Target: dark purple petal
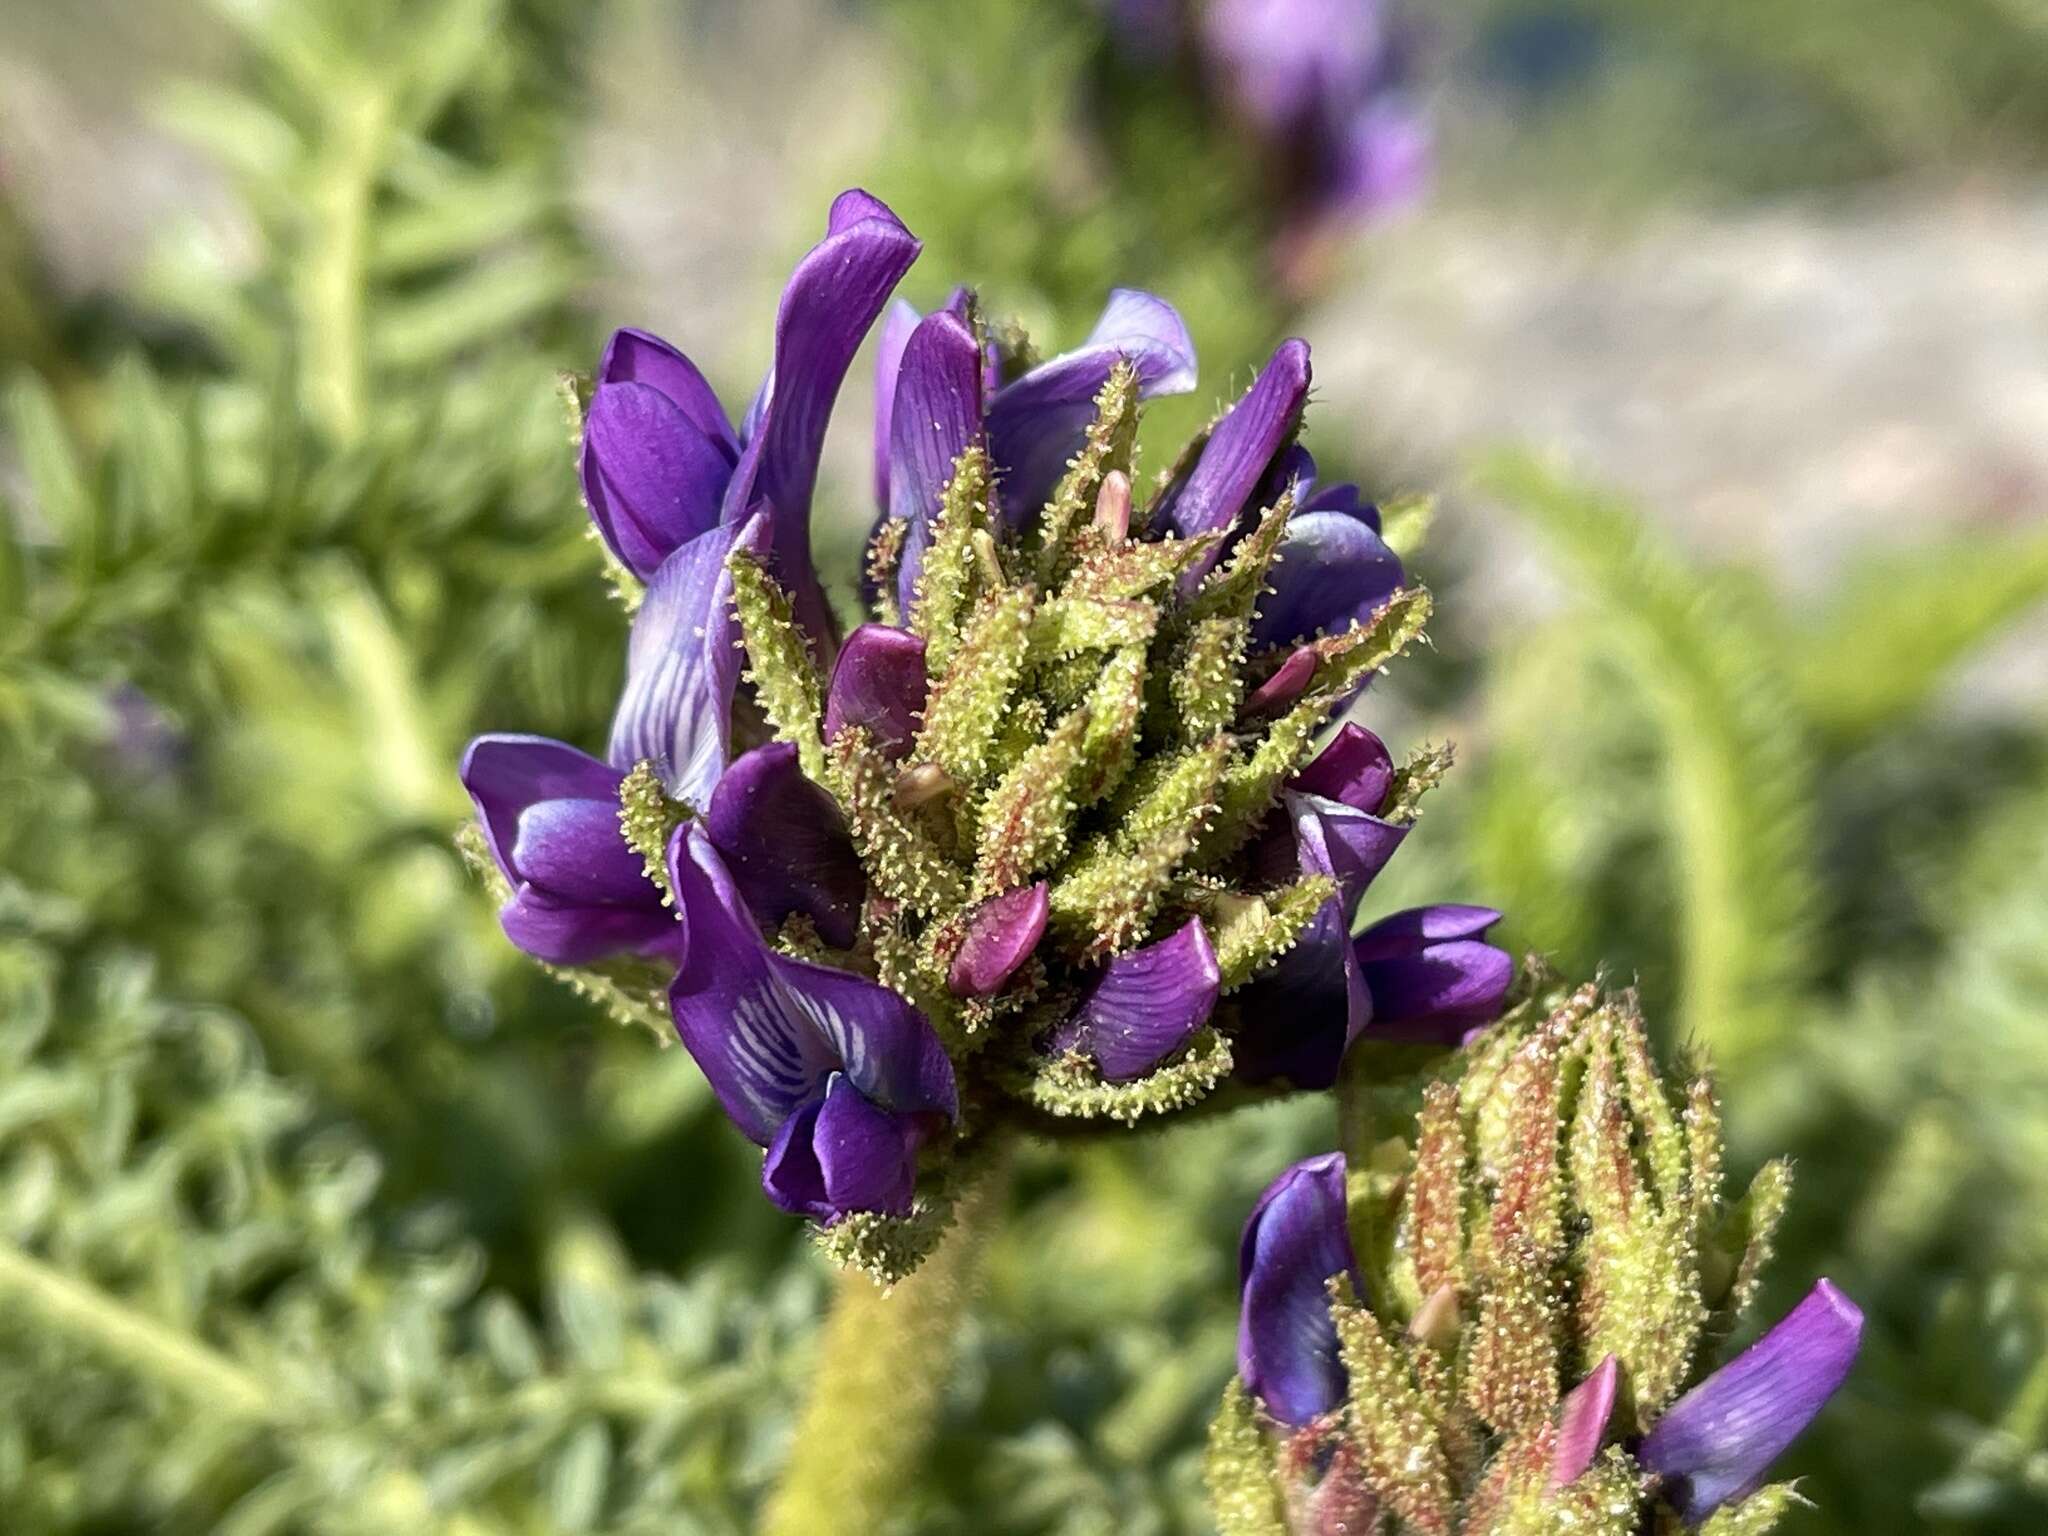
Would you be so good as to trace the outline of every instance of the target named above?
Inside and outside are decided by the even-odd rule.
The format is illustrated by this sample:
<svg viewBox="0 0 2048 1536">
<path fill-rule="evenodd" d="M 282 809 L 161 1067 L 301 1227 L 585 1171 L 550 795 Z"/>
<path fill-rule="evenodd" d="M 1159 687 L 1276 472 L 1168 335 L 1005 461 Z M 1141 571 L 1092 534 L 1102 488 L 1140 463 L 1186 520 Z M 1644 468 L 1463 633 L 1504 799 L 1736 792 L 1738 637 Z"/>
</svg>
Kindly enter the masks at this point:
<svg viewBox="0 0 2048 1536">
<path fill-rule="evenodd" d="M 1044 502 L 1066 463 L 1080 447 L 1087 424 L 1093 419 L 1095 397 L 1120 359 L 1128 358 L 1137 370 L 1141 398 L 1188 392 L 1195 387 L 1197 362 L 1191 338 L 1179 314 L 1163 300 L 1139 290 L 1115 289 L 1090 335 L 1079 348 L 1042 363 L 997 392 L 989 403 L 988 424 L 992 455 L 1003 478 L 1003 504 L 1013 523 Z"/>
<path fill-rule="evenodd" d="M 1347 1384 L 1330 1311 L 1327 1284 L 1335 1276 L 1347 1274 L 1363 1299 L 1363 1281 L 1355 1260 L 1346 1217 L 1345 1164 L 1342 1153 L 1330 1153 L 1292 1165 L 1261 1196 L 1246 1223 L 1240 1249 L 1242 1301 L 1238 1351 L 1238 1375 L 1280 1422 L 1299 1427 L 1342 1402 Z"/>
<path fill-rule="evenodd" d="M 767 1146 L 790 1115 L 819 1096 L 830 1073 L 841 1070 L 871 1103 L 896 1111 L 954 1116 L 958 1106 L 951 1064 L 929 1023 L 902 997 L 869 979 L 779 954 L 765 943 L 723 860 L 701 824 L 685 823 L 671 843 L 668 863 L 686 940 L 669 1001 L 678 1032 L 736 1125 L 755 1142 Z"/>
<path fill-rule="evenodd" d="M 517 877 L 545 894 L 563 901 L 600 905 L 659 905 L 659 892 L 646 875 L 643 859 L 626 844 L 621 828 L 617 798 L 601 799 L 553 799 L 536 802 L 521 813 L 511 858 Z"/>
<path fill-rule="evenodd" d="M 651 385 L 631 381 L 601 385 L 594 395 L 585 424 L 580 470 L 585 498 L 596 527 L 619 561 L 643 580 L 649 578 L 672 551 L 717 524 L 721 501 L 734 466 L 721 445 L 706 438 L 675 403 Z"/>
<path fill-rule="evenodd" d="M 907 752 L 914 740 L 928 693 L 924 640 L 908 631 L 878 624 L 864 624 L 851 633 L 835 661 L 825 704 L 824 733 L 828 742 L 850 726 L 866 727 L 887 757 L 899 758 Z"/>
<path fill-rule="evenodd" d="M 1608 1354 L 1597 1368 L 1566 1395 L 1560 1410 L 1550 1481 L 1553 1490 L 1573 1483 L 1593 1465 L 1608 1426 L 1616 1395 L 1619 1374 L 1616 1356 Z"/>
<path fill-rule="evenodd" d="M 1237 994 L 1241 1027 L 1232 1044 L 1238 1078 L 1255 1084 L 1284 1079 L 1308 1091 L 1333 1087 L 1346 1049 L 1371 1019 L 1371 999 L 1351 950 L 1348 927 L 1335 897 L 1324 903 L 1291 950 Z"/>
<path fill-rule="evenodd" d="M 924 1136 L 917 1117 L 889 1112 L 869 1102 L 843 1074 L 833 1073 L 820 1100 L 805 1105 L 785 1122 L 768 1149 L 762 1183 L 771 1200 L 783 1209 L 828 1224 L 855 1210 L 901 1216 L 910 1214 L 914 1191 L 917 1149 Z"/>
<path fill-rule="evenodd" d="M 903 353 L 921 318 L 914 307 L 900 297 L 890 304 L 877 331 L 874 397 L 874 491 L 877 510 L 885 515 L 890 507 L 890 450 L 895 397 Z"/>
<path fill-rule="evenodd" d="M 629 638 L 626 680 L 614 718 L 608 756 L 621 770 L 651 759 L 671 793 L 696 808 L 703 807 L 725 766 L 729 750 L 731 707 L 739 676 L 738 627 L 732 604 L 732 580 L 725 561 L 735 546 L 765 553 L 767 522 L 759 517 L 743 527 L 718 527 L 698 536 L 666 559 L 649 584 Z"/>
<path fill-rule="evenodd" d="M 1190 473 L 1168 490 L 1154 519 L 1185 537 L 1232 527 L 1276 457 L 1289 445 L 1299 425 L 1311 378 L 1309 347 L 1302 340 L 1283 341 L 1246 394 L 1235 403 L 1216 426 Z"/>
<path fill-rule="evenodd" d="M 738 525 L 765 504 L 770 520 L 772 565 L 778 577 L 791 590 L 798 619 L 816 635 L 830 630 L 829 612 L 811 560 L 809 518 L 812 494 L 827 423 L 844 376 L 861 341 L 918 253 L 919 243 L 886 206 L 862 191 L 843 192 L 831 207 L 827 236 L 800 261 L 784 291 L 778 313 L 773 363 L 752 411 L 747 441 L 724 498 L 722 522 Z"/>
<path fill-rule="evenodd" d="M 1863 1312 L 1828 1280 L 1821 1280 L 1798 1306 L 1753 1345 L 1678 1400 L 1650 1430 L 1637 1453 L 1642 1466 L 1672 1482 L 1666 1494 L 1689 1523 L 1700 1523 L 1722 1504 L 1746 1496 L 1762 1483 L 1771 1465 L 1807 1427 L 1846 1378 L 1859 1349 Z"/>
<path fill-rule="evenodd" d="M 1342 726 L 1326 747 L 1290 781 L 1289 788 L 1339 802 L 1354 809 L 1376 814 L 1383 808 L 1394 779 L 1394 766 L 1389 751 L 1377 735 L 1350 721 Z"/>
<path fill-rule="evenodd" d="M 1396 958 L 1413 952 L 1424 944 L 1480 936 L 1501 920 L 1502 914 L 1496 909 L 1462 904 L 1439 904 L 1400 911 L 1373 924 L 1358 936 L 1358 957 L 1363 961 Z"/>
<path fill-rule="evenodd" d="M 1240 1033 L 1234 1045 L 1237 1075 L 1252 1083 L 1284 1078 L 1307 1090 L 1332 1087 L 1346 1050 L 1373 1018 L 1374 1003 L 1352 945 L 1349 919 L 1359 896 L 1405 835 L 1405 829 L 1332 800 L 1285 791 L 1282 808 L 1292 827 L 1295 867 L 1300 875 L 1324 875 L 1338 880 L 1339 893 L 1323 904 L 1292 948 L 1239 994 Z"/>
<path fill-rule="evenodd" d="M 1042 882 L 1003 893 L 984 904 L 971 919 L 966 937 L 949 968 L 948 989 L 958 997 L 988 997 L 1001 989 L 1029 956 L 1044 933 L 1049 913 L 1049 886 Z"/>
<path fill-rule="evenodd" d="M 704 827 L 756 920 L 771 932 L 793 913 L 809 915 L 826 944 L 843 949 L 854 944 L 866 880 L 836 801 L 803 775 L 794 744 L 776 741 L 743 754 L 727 770 L 711 794 L 704 816 Z"/>
<path fill-rule="evenodd" d="M 1375 1038 L 1455 1043 L 1471 1029 L 1497 1018 L 1513 981 L 1513 960 L 1505 951 L 1465 935 L 1482 933 L 1500 918 L 1492 909 L 1442 905 L 1398 913 L 1366 929 L 1355 941 L 1354 950 L 1371 1002 Z"/>
<path fill-rule="evenodd" d="M 909 613 L 940 499 L 960 454 L 982 438 L 982 349 L 970 325 L 961 316 L 942 310 L 925 317 L 911 336 L 902 356 L 891 423 L 888 515 L 908 522 L 910 529 L 897 571 L 897 597 L 903 612 Z"/>
<path fill-rule="evenodd" d="M 643 330 L 622 327 L 608 340 L 594 378 L 597 387 L 631 381 L 652 386 L 675 404 L 703 437 L 718 446 L 730 465 L 739 455 L 739 443 L 719 399 L 693 363 L 672 345 Z"/>
<path fill-rule="evenodd" d="M 616 803 L 622 772 L 569 745 L 537 735 L 497 734 L 475 738 L 465 753 L 458 773 L 476 808 L 487 847 L 505 877 L 518 880 L 511 858 L 520 816 L 529 806 L 550 799 L 608 799 Z"/>
<path fill-rule="evenodd" d="M 1113 957 L 1078 1009 L 1084 1039 L 1107 1082 L 1126 1082 L 1144 1076 L 1185 1045 L 1209 1018 L 1220 994 L 1221 974 L 1212 945 L 1200 919 L 1192 919 L 1166 939 Z"/>
<path fill-rule="evenodd" d="M 1401 563 L 1375 530 L 1364 521 L 1343 512 L 1323 511 L 1294 516 L 1285 532 L 1252 628 L 1253 641 L 1262 648 L 1288 645 L 1322 634 L 1336 634 L 1369 620 L 1405 581 Z"/>
<path fill-rule="evenodd" d="M 499 913 L 502 929 L 515 947 L 549 964 L 577 967 L 615 954 L 672 952 L 684 939 L 675 914 L 660 905 L 658 897 L 649 905 L 627 906 L 568 903 L 523 885 Z"/>
</svg>

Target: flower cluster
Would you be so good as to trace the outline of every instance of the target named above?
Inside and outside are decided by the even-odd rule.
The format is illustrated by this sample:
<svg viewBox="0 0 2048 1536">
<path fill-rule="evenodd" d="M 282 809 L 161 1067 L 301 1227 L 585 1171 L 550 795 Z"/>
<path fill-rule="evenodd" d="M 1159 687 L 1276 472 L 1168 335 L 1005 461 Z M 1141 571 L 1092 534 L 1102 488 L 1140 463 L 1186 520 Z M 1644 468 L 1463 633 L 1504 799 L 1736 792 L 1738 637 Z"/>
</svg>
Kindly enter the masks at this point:
<svg viewBox="0 0 2048 1536">
<path fill-rule="evenodd" d="M 482 737 L 463 764 L 512 941 L 605 995 L 667 1014 L 738 1128 L 765 1148 L 764 1186 L 775 1203 L 825 1225 L 834 1253 L 887 1277 L 912 1265 L 942 1225 L 956 1169 L 999 1128 L 1138 1118 L 1260 1083 L 1326 1088 L 1358 1036 L 1454 1043 L 1499 1012 L 1512 967 L 1482 936 L 1499 914 L 1465 906 L 1424 907 L 1351 932 L 1363 891 L 1401 842 L 1447 756 L 1427 750 L 1400 767 L 1371 733 L 1347 724 L 1318 751 L 1322 729 L 1418 634 L 1428 610 L 1355 486 L 1323 484 L 1297 439 L 1311 376 L 1308 347 L 1286 341 L 1244 394 L 1142 495 L 1133 479 L 1140 400 L 1195 386 L 1194 351 L 1177 313 L 1157 297 L 1119 290 L 1081 346 L 1046 360 L 983 322 L 968 291 L 926 316 L 897 303 L 879 329 L 875 480 L 879 512 L 863 579 L 873 616 L 842 642 L 810 553 L 809 510 L 825 423 L 852 357 L 919 248 L 891 211 L 865 193 L 846 192 L 783 294 L 768 377 L 736 426 L 688 358 L 645 332 L 620 331 L 606 348 L 588 399 L 580 469 L 592 519 L 637 607 L 607 758 L 529 736 Z"/>
<path fill-rule="evenodd" d="M 1718 1104 L 1704 1077 L 1675 1095 L 1656 1072 L 1634 1004 L 1583 989 L 1545 1015 L 1526 1003 L 1470 1051 L 1461 1080 L 1428 1085 L 1412 1146 L 1397 1142 L 1362 1168 L 1333 1153 L 1289 1168 L 1259 1200 L 1244 1231 L 1239 1372 L 1212 1432 L 1209 1475 L 1225 1536 L 1394 1531 L 1506 1536 L 1568 1530 L 1608 1536 L 1702 1528 L 1716 1536 L 1754 1536 L 1771 1528 L 1793 1498 L 1789 1486 L 1764 1483 L 1769 1469 L 1846 1378 L 1860 1341 L 1861 1312 L 1826 1280 L 1741 1355 L 1701 1379 L 1702 1356 L 1735 1328 L 1751 1302 L 1790 1183 L 1783 1164 L 1767 1164 L 1741 1200 L 1724 1203 Z"/>
</svg>

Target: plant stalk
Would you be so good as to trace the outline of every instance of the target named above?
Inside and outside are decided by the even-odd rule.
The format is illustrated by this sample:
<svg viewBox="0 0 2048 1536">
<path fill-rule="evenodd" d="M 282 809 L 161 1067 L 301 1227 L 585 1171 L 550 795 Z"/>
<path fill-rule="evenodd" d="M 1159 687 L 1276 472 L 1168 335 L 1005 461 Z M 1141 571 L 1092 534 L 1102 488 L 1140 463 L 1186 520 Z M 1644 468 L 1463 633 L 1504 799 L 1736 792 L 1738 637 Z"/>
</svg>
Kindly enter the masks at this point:
<svg viewBox="0 0 2048 1536">
<path fill-rule="evenodd" d="M 957 1204 L 954 1226 L 915 1272 L 886 1293 L 857 1270 L 841 1274 L 821 1342 L 809 1399 L 798 1425 L 788 1466 L 763 1518 L 760 1536 L 815 1536 L 822 1531 L 880 1531 L 903 1506 L 904 1489 L 914 1485 L 951 1363 L 955 1336 L 980 1278 L 981 1258 L 1006 1202 L 1009 1153 L 1000 1148 Z"/>
</svg>

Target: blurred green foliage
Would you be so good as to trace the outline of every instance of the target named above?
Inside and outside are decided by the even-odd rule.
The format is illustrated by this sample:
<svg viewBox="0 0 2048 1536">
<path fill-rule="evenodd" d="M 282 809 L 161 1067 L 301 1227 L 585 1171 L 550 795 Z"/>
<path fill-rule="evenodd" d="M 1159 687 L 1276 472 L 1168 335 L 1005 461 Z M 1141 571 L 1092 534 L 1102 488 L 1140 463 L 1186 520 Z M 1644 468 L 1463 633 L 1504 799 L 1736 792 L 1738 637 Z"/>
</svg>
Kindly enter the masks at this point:
<svg viewBox="0 0 2048 1536">
<path fill-rule="evenodd" d="M 596 743 L 623 646 L 578 507 L 554 375 L 594 354 L 570 179 L 592 9 L 556 0 L 221 0 L 242 61 L 232 80 L 173 91 L 164 110 L 229 176 L 243 225 L 179 230 L 122 317 L 79 328 L 17 220 L 0 219 L 7 526 L 0 548 L 0 1528 L 28 1532 L 743 1531 L 782 1457 L 825 1289 L 817 1259 L 755 1192 L 755 1166 L 683 1056 L 609 1024 L 510 952 L 448 842 L 465 809 L 452 764 L 477 729 L 523 728 Z M 1793 603 L 1752 572 L 1697 569 L 1629 508 L 1526 458 L 1491 465 L 1485 513 L 1522 524 L 1571 594 L 1555 616 L 1505 635 L 1411 703 L 1468 751 L 1407 855 L 1427 889 L 1505 906 L 1516 943 L 1640 980 L 1654 1015 L 1721 1062 L 1739 1164 L 1791 1150 L 1803 1170 L 1776 1273 L 1788 1292 L 1827 1272 L 1870 1309 L 1866 1365 L 1799 1457 L 1812 1531 L 2037 1532 L 2048 1508 L 2048 732 L 1953 707 L 1956 670 L 2048 592 L 2040 522 L 1864 560 L 1822 604 Z M 1256 1192 L 1285 1161 L 1333 1142 L 1332 1107 L 1303 1101 L 1111 1147 L 1028 1151 L 954 1372 L 928 1479 L 904 1492 L 905 1530 L 1140 1535 L 1201 1529 L 1197 1446 L 1233 1356 L 1236 1231 Z M 1290 320 L 1269 282 L 1256 178 L 1183 75 L 1162 82 L 1105 34 L 1097 7 L 998 0 L 967 26 L 932 0 L 884 0 L 871 11 L 914 81 L 871 178 L 928 241 L 920 283 L 970 276 L 1056 346 L 1082 332 L 1110 284 L 1152 285 L 1186 308 L 1209 365 L 1192 421 Z M 1671 79 L 1745 78 L 1831 125 L 1802 168 L 1727 179 L 1722 190 L 2041 149 L 2038 20 L 2017 0 L 1807 7 L 1757 75 L 1760 6 L 1722 4 L 1652 37 L 1637 6 L 1507 7 L 1456 12 L 1452 38 L 1488 57 L 1561 15 Z"/>
</svg>

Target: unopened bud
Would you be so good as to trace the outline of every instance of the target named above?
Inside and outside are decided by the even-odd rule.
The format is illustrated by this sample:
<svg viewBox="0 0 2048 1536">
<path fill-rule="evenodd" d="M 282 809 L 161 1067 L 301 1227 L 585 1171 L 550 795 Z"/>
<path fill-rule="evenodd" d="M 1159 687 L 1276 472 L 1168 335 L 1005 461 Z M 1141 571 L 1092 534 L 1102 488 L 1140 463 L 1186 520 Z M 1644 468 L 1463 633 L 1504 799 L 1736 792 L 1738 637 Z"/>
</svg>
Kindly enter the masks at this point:
<svg viewBox="0 0 2048 1536">
<path fill-rule="evenodd" d="M 1111 470 L 1103 476 L 1097 495 L 1093 521 L 1094 527 L 1111 542 L 1121 542 L 1128 536 L 1132 506 L 1132 487 L 1128 477 L 1122 470 Z"/>
<path fill-rule="evenodd" d="M 1448 1351 L 1456 1343 L 1462 1320 L 1456 1289 L 1449 1285 L 1443 1285 L 1432 1291 L 1410 1322 L 1408 1333 L 1415 1342 L 1427 1344 L 1441 1351 Z"/>
<path fill-rule="evenodd" d="M 896 779 L 891 795 L 897 809 L 906 811 L 931 802 L 954 791 L 957 787 L 954 780 L 943 769 L 932 763 L 918 763 L 904 770 Z"/>
</svg>

